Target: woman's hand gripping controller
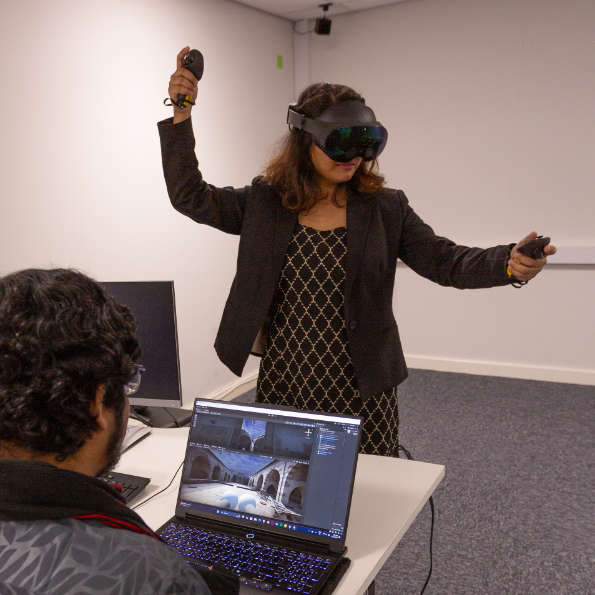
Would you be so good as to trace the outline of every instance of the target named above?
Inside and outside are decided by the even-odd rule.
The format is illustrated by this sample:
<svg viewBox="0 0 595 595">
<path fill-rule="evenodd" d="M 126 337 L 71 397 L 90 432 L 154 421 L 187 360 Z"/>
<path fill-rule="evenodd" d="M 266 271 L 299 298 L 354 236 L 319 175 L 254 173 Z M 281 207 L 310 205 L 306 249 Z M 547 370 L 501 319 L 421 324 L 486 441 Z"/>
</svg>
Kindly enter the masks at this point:
<svg viewBox="0 0 595 595">
<path fill-rule="evenodd" d="M 179 122 L 189 117 L 191 106 L 195 104 L 195 99 L 197 95 L 197 83 L 202 77 L 204 69 L 204 59 L 202 54 L 199 50 L 193 49 L 191 51 L 188 45 L 177 54 L 177 70 L 171 75 L 168 89 L 169 93 L 169 97 L 164 100 L 164 104 L 174 106 L 174 122 Z"/>
</svg>

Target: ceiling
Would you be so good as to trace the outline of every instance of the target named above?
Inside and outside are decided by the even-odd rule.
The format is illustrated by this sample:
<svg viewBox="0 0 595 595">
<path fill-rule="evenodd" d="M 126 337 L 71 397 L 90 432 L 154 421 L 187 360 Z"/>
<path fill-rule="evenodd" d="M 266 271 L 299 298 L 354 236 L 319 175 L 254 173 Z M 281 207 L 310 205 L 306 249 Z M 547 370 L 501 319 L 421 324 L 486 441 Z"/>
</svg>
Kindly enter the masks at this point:
<svg viewBox="0 0 595 595">
<path fill-rule="evenodd" d="M 323 15 L 323 10 L 319 7 L 325 0 L 234 0 L 238 3 L 255 8 L 268 13 L 294 21 L 311 18 L 319 17 Z M 372 8 L 401 2 L 406 0 L 340 0 L 342 1 L 333 2 L 326 14 L 327 18 L 335 15 L 364 10 Z"/>
</svg>

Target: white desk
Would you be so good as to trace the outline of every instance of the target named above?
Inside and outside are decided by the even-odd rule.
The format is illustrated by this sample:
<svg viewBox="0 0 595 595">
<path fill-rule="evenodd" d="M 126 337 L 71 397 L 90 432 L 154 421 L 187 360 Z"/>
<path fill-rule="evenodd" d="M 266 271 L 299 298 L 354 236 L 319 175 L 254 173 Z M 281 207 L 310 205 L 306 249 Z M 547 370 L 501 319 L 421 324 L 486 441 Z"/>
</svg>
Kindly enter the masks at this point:
<svg viewBox="0 0 595 595">
<path fill-rule="evenodd" d="M 334 592 L 338 595 L 363 594 L 445 475 L 445 466 L 370 455 L 359 455 L 355 485 L 347 531 L 347 554 L 352 563 Z M 132 506 L 165 487 L 184 458 L 188 428 L 174 429 L 152 429 L 152 434 L 123 454 L 115 471 L 150 477 L 152 482 Z M 174 515 L 181 472 L 167 490 L 136 510 L 152 529 L 156 529 Z"/>
</svg>

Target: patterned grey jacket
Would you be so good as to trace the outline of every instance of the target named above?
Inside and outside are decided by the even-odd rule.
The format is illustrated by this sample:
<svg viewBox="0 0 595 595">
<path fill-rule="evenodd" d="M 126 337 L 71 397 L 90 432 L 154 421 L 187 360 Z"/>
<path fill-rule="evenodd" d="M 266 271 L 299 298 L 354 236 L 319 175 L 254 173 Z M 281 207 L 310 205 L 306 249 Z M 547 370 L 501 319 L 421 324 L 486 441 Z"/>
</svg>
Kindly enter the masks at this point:
<svg viewBox="0 0 595 595">
<path fill-rule="evenodd" d="M 130 531 L 107 527 L 96 522 L 83 522 L 73 519 L 50 521 L 4 521 L 0 523 L 0 593 L 17 595 L 32 594 L 123 594 L 187 594 L 206 595 L 210 592 L 197 572 L 164 544 L 147 536 Z"/>
<path fill-rule="evenodd" d="M 207 595 L 211 593 L 202 576 L 157 537 L 138 515 L 124 505 L 117 493 L 99 480 L 39 462 L 20 460 L 0 460 L 0 595 L 48 594 L 56 595 L 75 594 L 178 594 Z M 209 585 L 214 577 L 208 576 Z"/>
</svg>

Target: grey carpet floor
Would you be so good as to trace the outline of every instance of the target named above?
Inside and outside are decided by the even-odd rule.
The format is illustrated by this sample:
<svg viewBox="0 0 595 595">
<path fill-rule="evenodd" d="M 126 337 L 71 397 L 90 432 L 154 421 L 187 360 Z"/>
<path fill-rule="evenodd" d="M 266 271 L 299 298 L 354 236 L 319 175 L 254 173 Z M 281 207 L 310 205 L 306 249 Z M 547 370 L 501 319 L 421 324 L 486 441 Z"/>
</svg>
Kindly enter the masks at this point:
<svg viewBox="0 0 595 595">
<path fill-rule="evenodd" d="M 410 450 L 416 460 L 446 464 L 446 476 L 434 495 L 436 510 L 433 575 L 425 593 L 463 595 L 470 594 L 595 594 L 595 387 L 417 370 L 410 370 L 410 378 L 399 387 L 399 399 L 401 443 Z M 375 579 L 377 595 L 415 594 L 420 592 L 429 570 L 430 510 L 426 506 Z M 255 399 L 253 391 L 237 399 L 247 401 Z"/>
<path fill-rule="evenodd" d="M 585 594 L 594 592 L 595 533 L 594 484 L 595 387 L 413 370 L 400 390 L 401 443 L 410 449 L 416 459 L 445 464 L 447 469 L 445 478 L 435 493 L 436 518 L 433 575 L 426 593 L 449 594 Z M 377 580 L 377 593 L 382 594 L 418 594 L 427 573 L 430 514 L 427 506 L 385 565 Z"/>
</svg>

